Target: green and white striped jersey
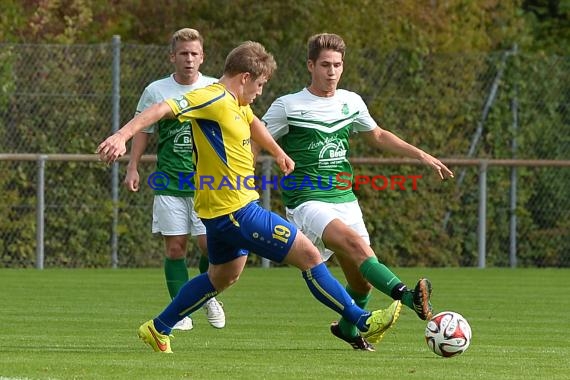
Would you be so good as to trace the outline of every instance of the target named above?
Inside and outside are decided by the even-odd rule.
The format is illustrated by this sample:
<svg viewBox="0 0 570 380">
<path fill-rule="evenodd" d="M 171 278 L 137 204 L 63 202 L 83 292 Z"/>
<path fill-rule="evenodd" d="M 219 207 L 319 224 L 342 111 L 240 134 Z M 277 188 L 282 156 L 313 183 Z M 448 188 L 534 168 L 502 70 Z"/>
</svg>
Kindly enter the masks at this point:
<svg viewBox="0 0 570 380">
<path fill-rule="evenodd" d="M 299 92 L 282 96 L 274 101 L 262 119 L 271 134 L 280 144 L 283 149 L 295 162 L 295 169 L 286 182 L 287 186 L 281 187 L 283 201 L 286 207 L 293 208 L 308 200 L 318 200 L 333 203 L 353 202 L 356 198 L 351 188 L 347 186 L 347 180 L 352 181 L 353 169 L 348 159 L 350 151 L 349 140 L 350 133 L 373 130 L 377 125 L 370 115 L 367 106 L 358 94 L 342 89 L 336 90 L 335 95 L 331 97 L 321 97 L 313 95 L 306 88 Z"/>
</svg>

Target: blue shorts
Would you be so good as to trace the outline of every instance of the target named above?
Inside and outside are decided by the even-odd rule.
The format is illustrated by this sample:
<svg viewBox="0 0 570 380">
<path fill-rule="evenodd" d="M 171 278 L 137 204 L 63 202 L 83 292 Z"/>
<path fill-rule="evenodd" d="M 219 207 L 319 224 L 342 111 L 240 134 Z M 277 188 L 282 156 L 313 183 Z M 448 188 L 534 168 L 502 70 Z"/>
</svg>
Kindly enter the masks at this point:
<svg viewBox="0 0 570 380">
<path fill-rule="evenodd" d="M 201 219 L 206 228 L 209 261 L 214 264 L 223 264 L 242 256 L 247 255 L 249 251 L 278 263 L 282 262 L 289 251 L 297 234 L 297 228 L 289 222 L 280 216 L 263 208 L 255 201 L 230 214 L 211 219 Z"/>
</svg>

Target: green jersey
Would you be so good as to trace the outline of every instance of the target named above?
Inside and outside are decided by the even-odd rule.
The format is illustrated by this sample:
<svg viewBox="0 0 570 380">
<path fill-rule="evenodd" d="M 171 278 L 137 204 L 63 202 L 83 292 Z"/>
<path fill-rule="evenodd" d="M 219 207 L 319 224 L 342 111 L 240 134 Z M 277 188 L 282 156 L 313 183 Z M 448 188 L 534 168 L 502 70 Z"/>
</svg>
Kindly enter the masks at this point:
<svg viewBox="0 0 570 380">
<path fill-rule="evenodd" d="M 333 203 L 353 202 L 356 198 L 348 181 L 352 183 L 353 169 L 349 161 L 349 139 L 351 132 L 372 131 L 377 125 L 370 115 L 367 107 L 361 97 L 356 93 L 340 89 L 331 97 L 321 97 L 313 95 L 306 88 L 299 92 L 283 96 L 274 101 L 262 119 L 272 136 L 277 139 L 284 150 L 295 162 L 295 169 L 286 180 L 280 181 L 283 200 L 286 207 L 293 208 L 307 201 L 316 200 Z"/>
<path fill-rule="evenodd" d="M 155 190 L 155 194 L 188 197 L 193 197 L 194 191 L 186 182 L 186 178 L 191 178 L 190 173 L 195 172 L 193 161 L 193 146 L 190 121 L 182 123 L 175 119 L 163 119 L 144 131 L 151 134 L 158 130 L 157 161 L 157 171 L 165 173 L 169 179 L 167 188 L 163 190 Z M 217 82 L 216 78 L 205 76 L 200 73 L 197 81 L 191 85 L 183 85 L 176 82 L 173 75 L 164 78 L 153 82 L 145 88 L 138 103 L 136 113 L 138 114 L 153 104 L 173 98 L 177 98 L 188 92 Z M 179 178 L 183 179 L 181 186 Z"/>
</svg>

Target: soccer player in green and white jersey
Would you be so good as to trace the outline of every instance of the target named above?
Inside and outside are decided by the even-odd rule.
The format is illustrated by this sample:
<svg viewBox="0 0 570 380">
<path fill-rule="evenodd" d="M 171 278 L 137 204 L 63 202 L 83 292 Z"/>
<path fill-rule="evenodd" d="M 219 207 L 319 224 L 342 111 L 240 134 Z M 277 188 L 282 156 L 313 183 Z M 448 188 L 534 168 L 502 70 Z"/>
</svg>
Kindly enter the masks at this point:
<svg viewBox="0 0 570 380">
<path fill-rule="evenodd" d="M 166 188 L 155 189 L 153 208 L 152 233 L 160 233 L 163 237 L 165 245 L 165 253 L 164 268 L 167 286 L 171 299 L 177 295 L 180 288 L 188 281 L 189 277 L 186 261 L 188 234 L 195 236 L 200 253 L 199 266 L 200 273 L 205 273 L 209 267 L 208 259 L 205 227 L 194 210 L 194 190 L 178 180 L 181 173 L 185 178 L 195 171 L 192 157 L 193 149 L 190 123 L 171 119 L 160 121 L 144 131 L 136 134 L 133 140 L 130 159 L 124 183 L 130 191 L 138 191 L 139 185 L 138 163 L 148 144 L 150 134 L 158 131 L 157 171 L 168 177 Z M 137 105 L 136 115 L 154 104 L 215 83 L 218 79 L 200 74 L 199 69 L 204 60 L 203 45 L 203 38 L 197 30 L 183 27 L 172 35 L 170 47 L 170 60 L 176 71 L 167 77 L 153 82 L 146 87 Z M 204 306 L 208 320 L 213 327 L 222 329 L 225 325 L 225 314 L 220 303 L 212 297 Z M 192 320 L 188 315 L 173 328 L 181 330 L 190 330 L 193 326 Z"/>
<path fill-rule="evenodd" d="M 345 181 L 339 181 L 339 173 L 350 173 L 351 178 L 353 170 L 349 162 L 349 135 L 356 131 L 373 146 L 390 152 L 419 160 L 434 168 L 442 179 L 453 176 L 452 172 L 436 158 L 407 143 L 392 133 L 378 126 L 369 113 L 367 106 L 358 94 L 337 87 L 343 71 L 345 44 L 339 35 L 323 33 L 309 37 L 307 66 L 311 76 L 311 84 L 302 90 L 276 99 L 262 118 L 272 136 L 277 139 L 284 150 L 296 163 L 295 170 L 290 174 L 298 178 L 309 178 L 313 184 L 325 181 L 327 190 L 311 189 L 311 186 L 290 186 L 282 189 L 282 196 L 286 209 L 287 218 L 309 237 L 320 250 L 326 261 L 334 252 L 348 282 L 347 291 L 359 306 L 364 308 L 368 302 L 372 286 L 413 309 L 423 321 L 432 316 L 431 295 L 431 284 L 427 279 L 421 278 L 414 289 L 410 289 L 387 267 L 378 261 L 375 253 L 370 246 L 370 240 L 356 196 Z M 357 349 L 371 351 L 375 350 L 359 333 L 355 326 L 343 318 L 331 325 L 331 332 Z"/>
</svg>

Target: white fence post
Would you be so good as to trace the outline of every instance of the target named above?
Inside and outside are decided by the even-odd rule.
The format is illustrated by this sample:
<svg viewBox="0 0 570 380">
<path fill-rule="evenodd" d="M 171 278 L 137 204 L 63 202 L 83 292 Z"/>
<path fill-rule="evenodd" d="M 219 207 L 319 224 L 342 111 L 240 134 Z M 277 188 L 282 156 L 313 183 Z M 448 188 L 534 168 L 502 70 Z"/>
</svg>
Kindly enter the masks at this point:
<svg viewBox="0 0 570 380">
<path fill-rule="evenodd" d="M 478 268 L 485 268 L 486 262 L 486 219 L 487 197 L 487 167 L 488 169 L 487 161 L 483 160 L 479 166 L 479 193 L 478 216 Z"/>
<path fill-rule="evenodd" d="M 112 77 L 113 88 L 112 91 L 112 129 L 113 133 L 119 129 L 120 117 L 120 55 L 121 43 L 120 36 L 114 35 L 112 39 L 113 52 Z M 112 166 L 112 187 L 111 191 L 112 195 L 113 210 L 112 215 L 111 258 L 112 268 L 118 268 L 118 218 L 119 196 L 119 165 L 116 161 Z"/>
<path fill-rule="evenodd" d="M 44 216 L 45 204 L 45 164 L 47 159 L 47 155 L 39 155 L 37 161 L 38 166 L 37 174 L 36 205 L 36 269 L 44 270 L 44 234 L 45 220 Z"/>
</svg>

